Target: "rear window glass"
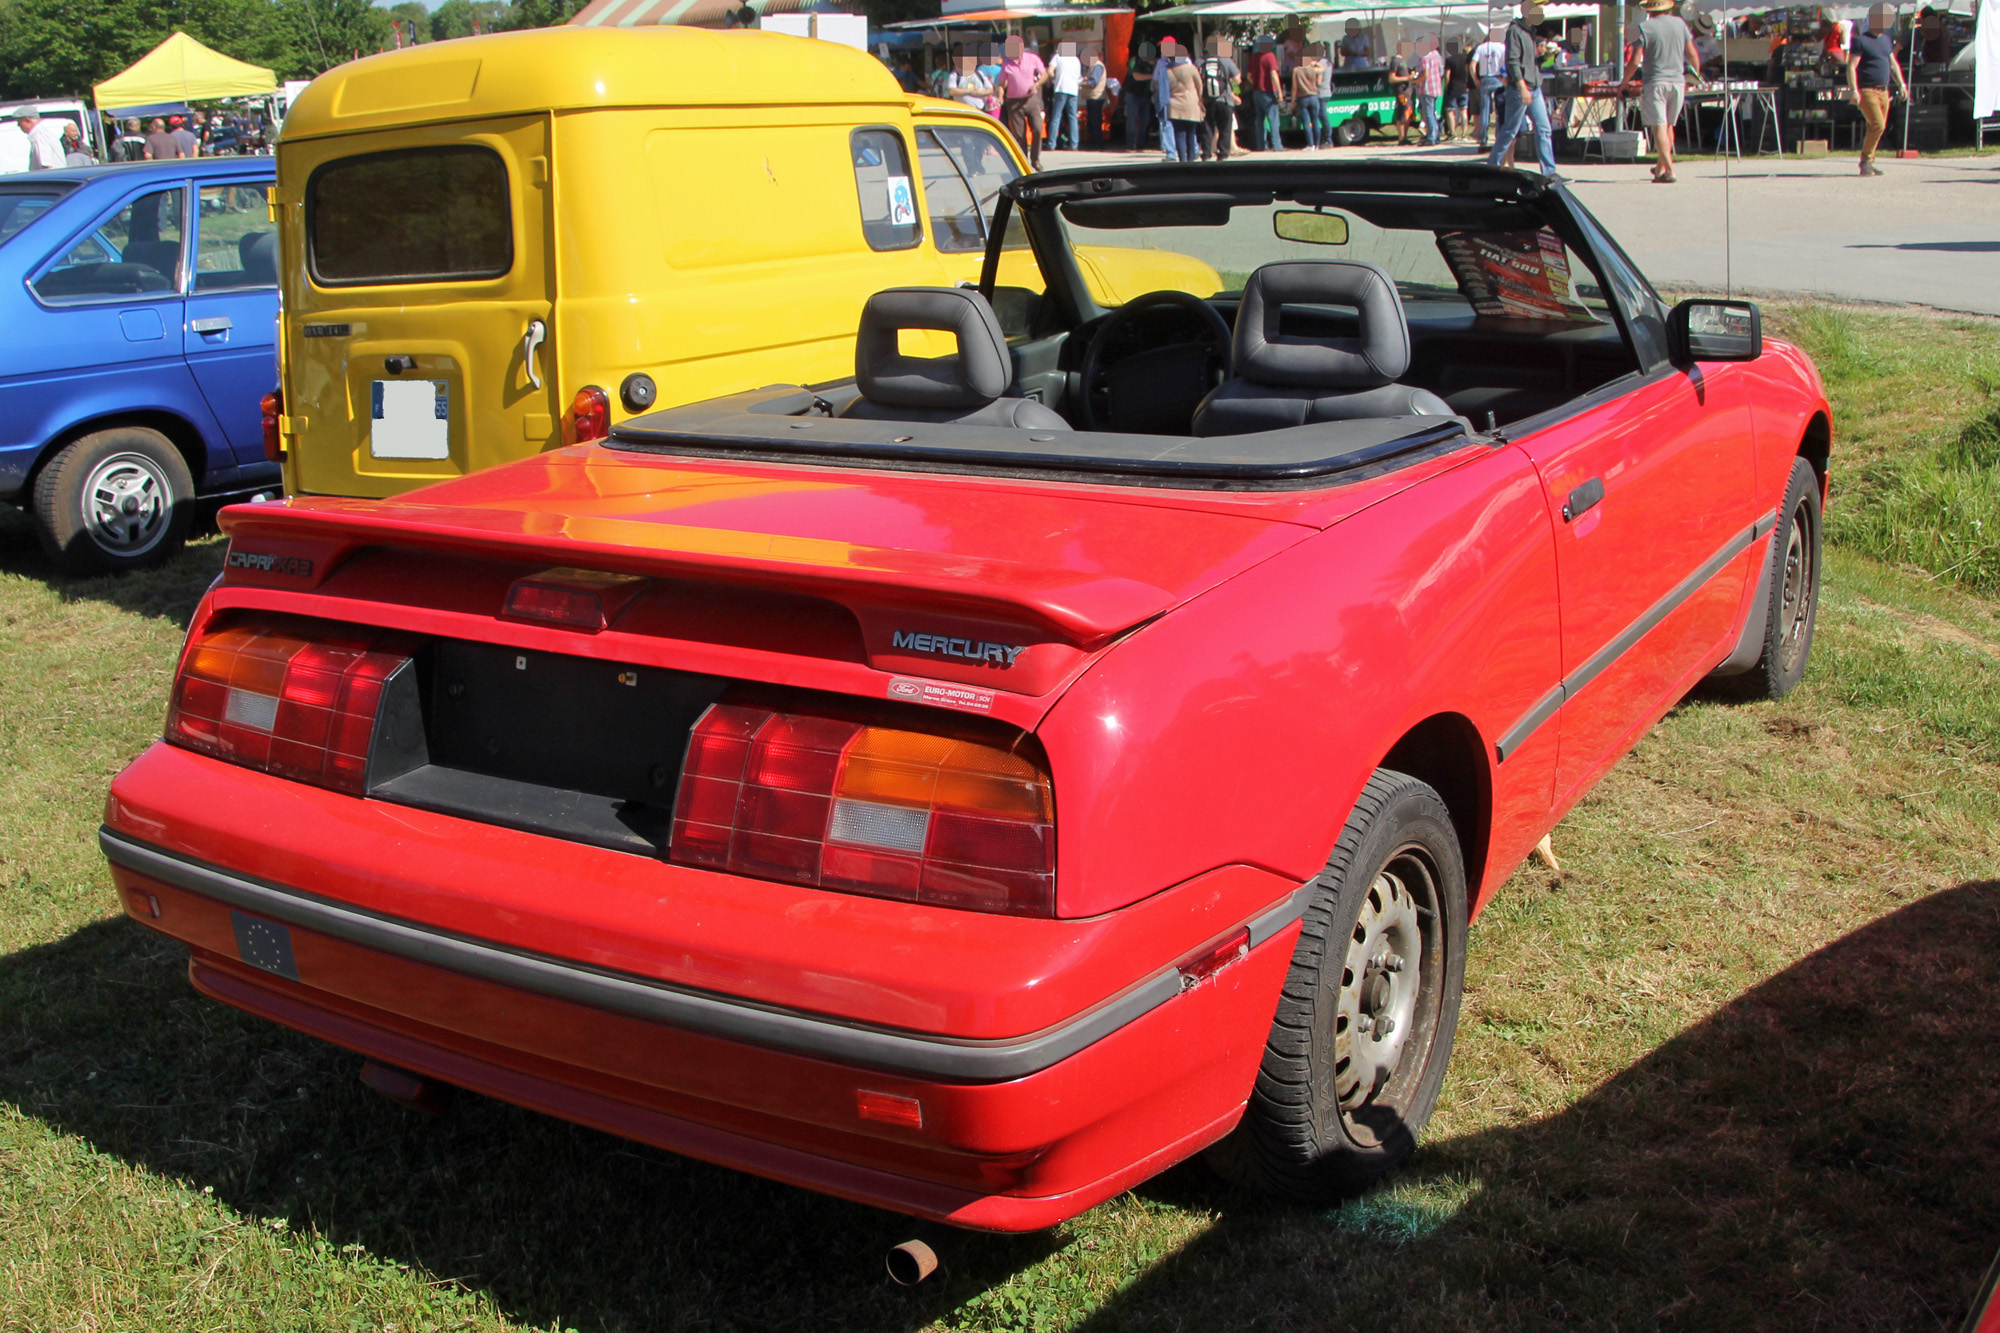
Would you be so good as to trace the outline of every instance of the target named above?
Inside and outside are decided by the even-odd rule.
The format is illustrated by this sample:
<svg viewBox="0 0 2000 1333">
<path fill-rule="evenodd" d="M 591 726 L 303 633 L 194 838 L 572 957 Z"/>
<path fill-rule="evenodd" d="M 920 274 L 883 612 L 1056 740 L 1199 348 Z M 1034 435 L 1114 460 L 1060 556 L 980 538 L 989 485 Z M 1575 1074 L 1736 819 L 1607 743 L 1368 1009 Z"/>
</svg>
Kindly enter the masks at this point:
<svg viewBox="0 0 2000 1333">
<path fill-rule="evenodd" d="M 5 242 L 55 203 L 61 192 L 54 190 L 29 191 L 25 190 L 0 191 L 0 244 Z"/>
<path fill-rule="evenodd" d="M 503 276 L 512 265 L 512 215 L 506 167 L 497 152 L 478 146 L 454 146 L 390 152 L 334 161 L 319 167 L 309 180 L 305 205 L 308 262 L 313 280 L 321 286 L 478 280 Z"/>
</svg>

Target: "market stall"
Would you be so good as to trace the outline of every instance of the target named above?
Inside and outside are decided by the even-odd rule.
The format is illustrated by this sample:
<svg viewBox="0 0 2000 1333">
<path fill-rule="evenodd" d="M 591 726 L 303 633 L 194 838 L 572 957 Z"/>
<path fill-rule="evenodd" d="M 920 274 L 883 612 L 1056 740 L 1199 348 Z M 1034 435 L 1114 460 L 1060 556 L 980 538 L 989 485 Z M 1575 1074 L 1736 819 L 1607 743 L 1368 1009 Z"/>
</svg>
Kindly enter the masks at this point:
<svg viewBox="0 0 2000 1333">
<path fill-rule="evenodd" d="M 119 117 L 158 104 L 272 95 L 278 87 L 273 70 L 224 56 L 182 32 L 176 32 L 124 71 L 94 86 L 93 95 L 98 112 Z"/>
</svg>

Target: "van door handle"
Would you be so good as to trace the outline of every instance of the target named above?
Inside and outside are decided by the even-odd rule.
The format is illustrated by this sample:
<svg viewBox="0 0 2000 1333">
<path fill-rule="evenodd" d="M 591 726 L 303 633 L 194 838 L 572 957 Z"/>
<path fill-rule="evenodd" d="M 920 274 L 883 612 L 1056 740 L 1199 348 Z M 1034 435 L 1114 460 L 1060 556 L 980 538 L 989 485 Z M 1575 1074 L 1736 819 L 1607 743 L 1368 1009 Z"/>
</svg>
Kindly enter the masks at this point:
<svg viewBox="0 0 2000 1333">
<path fill-rule="evenodd" d="M 232 320 L 225 316 L 197 318 L 189 322 L 191 328 L 195 333 L 206 334 L 224 332 L 233 328 Z"/>
<path fill-rule="evenodd" d="M 544 323 L 540 319 L 530 320 L 522 345 L 527 377 L 532 387 L 540 390 L 543 386 L 543 381 L 538 369 L 536 358 L 537 351 L 546 339 L 546 331 Z"/>
<path fill-rule="evenodd" d="M 1604 488 L 1601 478 L 1593 477 L 1571 491 L 1561 511 L 1562 518 L 1567 524 L 1598 504 L 1603 498 Z"/>
</svg>

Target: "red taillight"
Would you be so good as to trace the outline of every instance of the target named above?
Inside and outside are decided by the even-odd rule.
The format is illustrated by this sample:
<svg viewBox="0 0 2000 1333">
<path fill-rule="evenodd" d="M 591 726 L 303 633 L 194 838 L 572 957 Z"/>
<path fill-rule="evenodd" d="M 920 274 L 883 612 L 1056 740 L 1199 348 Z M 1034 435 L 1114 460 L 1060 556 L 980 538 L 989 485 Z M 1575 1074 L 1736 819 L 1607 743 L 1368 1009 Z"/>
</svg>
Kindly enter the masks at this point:
<svg viewBox="0 0 2000 1333">
<path fill-rule="evenodd" d="M 280 431 L 280 419 L 283 413 L 282 390 L 276 390 L 263 396 L 260 405 L 264 454 L 268 462 L 278 462 L 283 452 L 283 446 Z"/>
<path fill-rule="evenodd" d="M 595 634 L 608 626 L 648 581 L 642 577 L 558 566 L 519 580 L 510 587 L 502 613 L 506 618 L 554 624 Z"/>
<path fill-rule="evenodd" d="M 279 626 L 251 620 L 204 634 L 184 652 L 165 731 L 169 742 L 278 775 L 357 795 L 363 793 L 370 746 L 385 682 L 411 659 L 374 631 L 308 622 Z"/>
<path fill-rule="evenodd" d="M 1052 794 L 1047 773 L 1022 755 L 974 741 L 759 707 L 719 703 L 710 707 L 692 731 L 678 794 L 671 846 L 673 860 L 739 874 L 924 903 L 1022 915 L 1053 914 L 1054 842 Z"/>
<path fill-rule="evenodd" d="M 609 431 L 610 401 L 607 393 L 602 387 L 587 385 L 577 390 L 564 421 L 563 435 L 566 444 L 579 444 L 607 438 Z"/>
</svg>

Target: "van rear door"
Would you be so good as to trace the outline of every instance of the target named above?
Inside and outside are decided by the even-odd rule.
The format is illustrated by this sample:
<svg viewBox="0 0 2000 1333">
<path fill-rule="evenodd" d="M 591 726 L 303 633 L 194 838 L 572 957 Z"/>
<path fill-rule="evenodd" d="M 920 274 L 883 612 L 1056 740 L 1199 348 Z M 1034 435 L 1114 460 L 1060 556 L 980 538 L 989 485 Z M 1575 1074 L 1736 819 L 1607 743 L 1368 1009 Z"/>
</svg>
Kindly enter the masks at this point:
<svg viewBox="0 0 2000 1333">
<path fill-rule="evenodd" d="M 286 215 L 287 298 L 284 315 L 286 406 L 291 432 L 289 489 L 302 493 L 385 497 L 422 482 L 462 474 L 559 443 L 550 189 L 550 137 L 545 117 L 532 116 L 301 141 L 281 163 L 281 198 L 297 207 Z"/>
</svg>

